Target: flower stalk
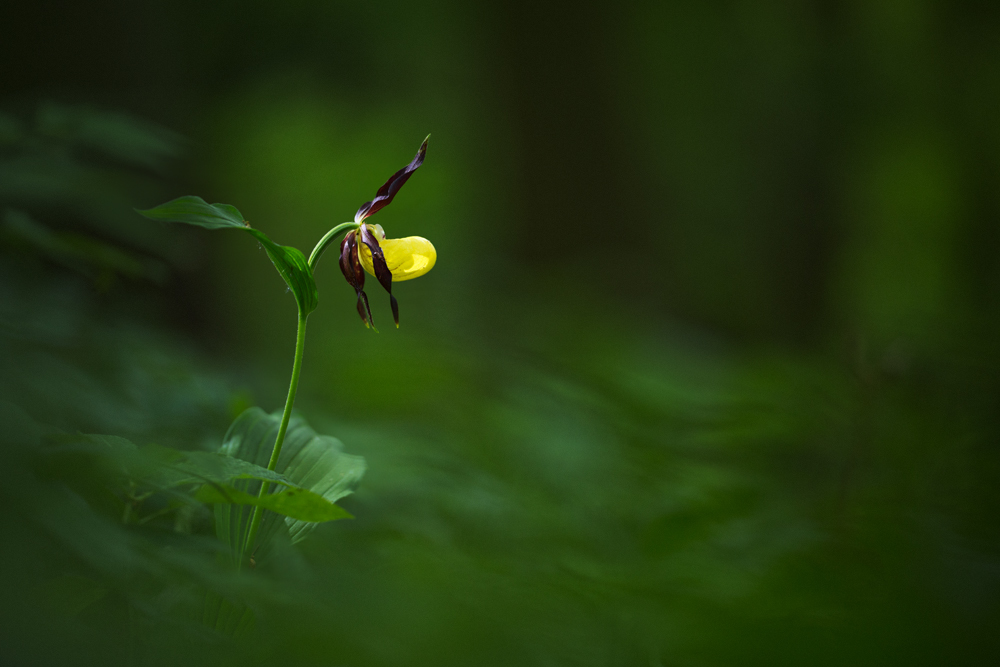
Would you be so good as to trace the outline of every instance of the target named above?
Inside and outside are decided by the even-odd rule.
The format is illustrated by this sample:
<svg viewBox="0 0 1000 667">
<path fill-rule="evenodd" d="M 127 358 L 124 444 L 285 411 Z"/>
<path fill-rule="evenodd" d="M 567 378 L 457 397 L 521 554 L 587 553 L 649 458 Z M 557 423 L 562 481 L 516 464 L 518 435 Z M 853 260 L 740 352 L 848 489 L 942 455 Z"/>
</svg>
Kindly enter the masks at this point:
<svg viewBox="0 0 1000 667">
<path fill-rule="evenodd" d="M 314 248 L 308 260 L 309 268 L 315 272 L 315 266 L 319 259 L 325 251 L 327 247 L 336 241 L 336 236 L 342 232 L 352 230 L 356 230 L 360 225 L 356 222 L 350 221 L 339 224 L 326 233 L 319 241 Z"/>
<path fill-rule="evenodd" d="M 407 280 L 424 274 L 432 268 L 436 259 L 436 252 L 430 242 L 420 237 L 409 237 L 402 239 L 387 239 L 380 225 L 368 226 L 364 220 L 391 203 L 400 188 L 422 164 L 426 153 L 427 143 L 426 138 L 412 161 L 393 175 L 379 190 L 374 199 L 362 205 L 356 213 L 354 221 L 341 223 L 328 231 L 317 243 L 308 259 L 306 269 L 310 282 L 316 265 L 328 246 L 338 241 L 338 235 L 345 234 L 340 243 L 340 267 L 350 285 L 355 288 L 358 299 L 357 308 L 365 325 L 374 328 L 367 297 L 363 290 L 365 271 L 372 273 L 389 294 L 394 322 L 399 326 L 397 300 L 392 294 L 392 280 Z M 299 299 L 297 335 L 291 379 L 282 416 L 267 469 L 271 471 L 276 470 L 293 408 L 302 365 L 308 313 L 316 306 L 315 298 L 306 310 Z M 251 563 L 264 514 L 263 508 L 259 504 L 254 506 L 245 540 L 240 546 L 237 570 L 246 559 Z M 271 482 L 263 480 L 257 498 L 262 499 L 271 491 Z"/>
<path fill-rule="evenodd" d="M 302 364 L 307 320 L 308 316 L 299 308 L 296 344 L 295 348 L 292 372 L 289 388 L 279 428 L 267 469 L 273 472 L 276 468 L 285 437 L 296 395 Z M 250 526 L 237 567 L 240 568 L 254 544 L 263 518 L 263 509 L 258 504 L 253 511 Z M 270 490 L 271 482 L 263 481 L 257 498 L 263 498 Z"/>
</svg>

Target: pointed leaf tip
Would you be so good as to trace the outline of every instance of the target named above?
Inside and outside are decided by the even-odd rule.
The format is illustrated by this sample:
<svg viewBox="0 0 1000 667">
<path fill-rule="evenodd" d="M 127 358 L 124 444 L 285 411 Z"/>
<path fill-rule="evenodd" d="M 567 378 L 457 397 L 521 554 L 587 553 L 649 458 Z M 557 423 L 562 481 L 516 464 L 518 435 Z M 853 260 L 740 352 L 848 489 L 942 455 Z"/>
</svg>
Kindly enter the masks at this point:
<svg viewBox="0 0 1000 667">
<path fill-rule="evenodd" d="M 318 306 L 318 296 L 311 269 L 301 251 L 291 246 L 282 246 L 273 242 L 261 231 L 254 229 L 235 206 L 221 203 L 209 204 L 198 196 L 183 196 L 153 208 L 145 210 L 136 209 L 137 213 L 149 219 L 195 225 L 208 229 L 239 229 L 252 235 L 261 243 L 275 267 L 293 293 L 300 309 L 307 315 Z"/>
<path fill-rule="evenodd" d="M 220 203 L 210 204 L 198 196 L 182 196 L 153 208 L 144 210 L 135 209 L 137 213 L 149 219 L 189 224 L 209 229 L 234 228 L 244 228 L 248 226 L 239 210 L 235 206 Z"/>
</svg>

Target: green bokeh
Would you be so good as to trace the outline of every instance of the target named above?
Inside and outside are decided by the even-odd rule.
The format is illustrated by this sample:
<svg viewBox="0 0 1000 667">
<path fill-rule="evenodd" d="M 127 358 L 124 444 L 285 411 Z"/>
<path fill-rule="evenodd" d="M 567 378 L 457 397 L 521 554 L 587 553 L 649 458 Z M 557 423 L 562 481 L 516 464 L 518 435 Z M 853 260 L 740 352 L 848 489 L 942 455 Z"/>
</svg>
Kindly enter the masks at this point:
<svg viewBox="0 0 1000 667">
<path fill-rule="evenodd" d="M 109 0 L 83 7 L 7 3 L 0 24 L 19 27 L 0 46 L 0 234 L 0 453 L 3 457 L 0 662 L 13 664 L 576 665 L 992 665 L 1000 654 L 1000 451 L 1000 243 L 998 177 L 1000 146 L 1000 14 L 990 3 L 634 3 L 616 8 L 532 3 L 127 3 Z M 284 404 L 295 336 L 295 302 L 262 249 L 247 235 L 161 225 L 132 213 L 188 193 L 234 205 L 274 242 L 308 251 L 327 229 L 350 218 L 431 132 L 427 161 L 375 218 L 391 237 L 421 235 L 435 242 L 439 262 L 426 277 L 395 285 L 402 327 L 393 329 L 387 297 L 372 278 L 367 285 L 379 334 L 364 329 L 332 251 L 320 262 L 297 407 L 317 431 L 335 436 L 369 465 L 358 491 L 342 503 L 357 518 L 320 526 L 299 546 L 279 543 L 255 571 L 238 575 L 221 565 L 209 511 L 191 510 L 142 525 L 122 521 L 122 491 L 95 461 L 52 445 L 76 433 L 105 433 L 182 449 L 215 450 L 234 417 L 252 404 L 272 412 Z M 253 633 L 235 641 L 201 625 L 198 613 L 206 588 L 255 610 Z"/>
</svg>

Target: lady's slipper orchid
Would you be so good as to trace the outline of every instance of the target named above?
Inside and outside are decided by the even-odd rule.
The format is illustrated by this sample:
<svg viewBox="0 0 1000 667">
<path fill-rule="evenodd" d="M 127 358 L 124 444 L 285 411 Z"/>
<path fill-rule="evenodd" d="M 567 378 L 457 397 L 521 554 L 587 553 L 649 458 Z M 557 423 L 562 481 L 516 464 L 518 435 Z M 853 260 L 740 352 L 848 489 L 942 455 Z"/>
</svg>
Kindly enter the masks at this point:
<svg viewBox="0 0 1000 667">
<path fill-rule="evenodd" d="M 426 154 L 427 142 L 426 138 L 411 162 L 392 176 L 378 191 L 374 199 L 362 205 L 356 213 L 354 222 L 359 225 L 358 229 L 347 234 L 341 244 L 340 267 L 347 281 L 356 291 L 358 298 L 357 309 L 365 325 L 374 328 L 370 307 L 364 289 L 365 271 L 374 276 L 389 293 L 391 306 L 395 324 L 399 326 L 397 299 L 392 294 L 392 280 L 408 280 L 425 274 L 435 265 L 436 251 L 430 241 L 420 237 L 408 237 L 400 239 L 387 239 L 380 225 L 368 225 L 365 220 L 390 203 L 398 191 L 414 171 L 422 165 Z"/>
</svg>

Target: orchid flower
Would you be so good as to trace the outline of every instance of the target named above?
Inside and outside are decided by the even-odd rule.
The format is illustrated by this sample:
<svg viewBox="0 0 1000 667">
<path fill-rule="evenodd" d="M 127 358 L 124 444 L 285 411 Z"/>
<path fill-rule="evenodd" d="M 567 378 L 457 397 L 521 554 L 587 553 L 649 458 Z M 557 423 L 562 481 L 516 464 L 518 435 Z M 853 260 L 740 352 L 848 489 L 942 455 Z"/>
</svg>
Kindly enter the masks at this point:
<svg viewBox="0 0 1000 667">
<path fill-rule="evenodd" d="M 398 304 L 392 293 L 392 282 L 412 279 L 425 274 L 435 265 L 437 251 L 429 240 L 415 236 L 398 239 L 386 238 L 382 225 L 365 223 L 368 218 L 389 204 L 402 186 L 423 163 L 428 142 L 425 138 L 412 162 L 392 175 L 378 191 L 374 199 L 362 205 L 355 214 L 354 223 L 358 227 L 346 235 L 341 243 L 340 267 L 348 283 L 356 290 L 358 312 L 366 326 L 374 328 L 368 297 L 364 291 L 365 272 L 372 274 L 389 294 L 391 307 L 395 324 L 399 327 Z"/>
</svg>

